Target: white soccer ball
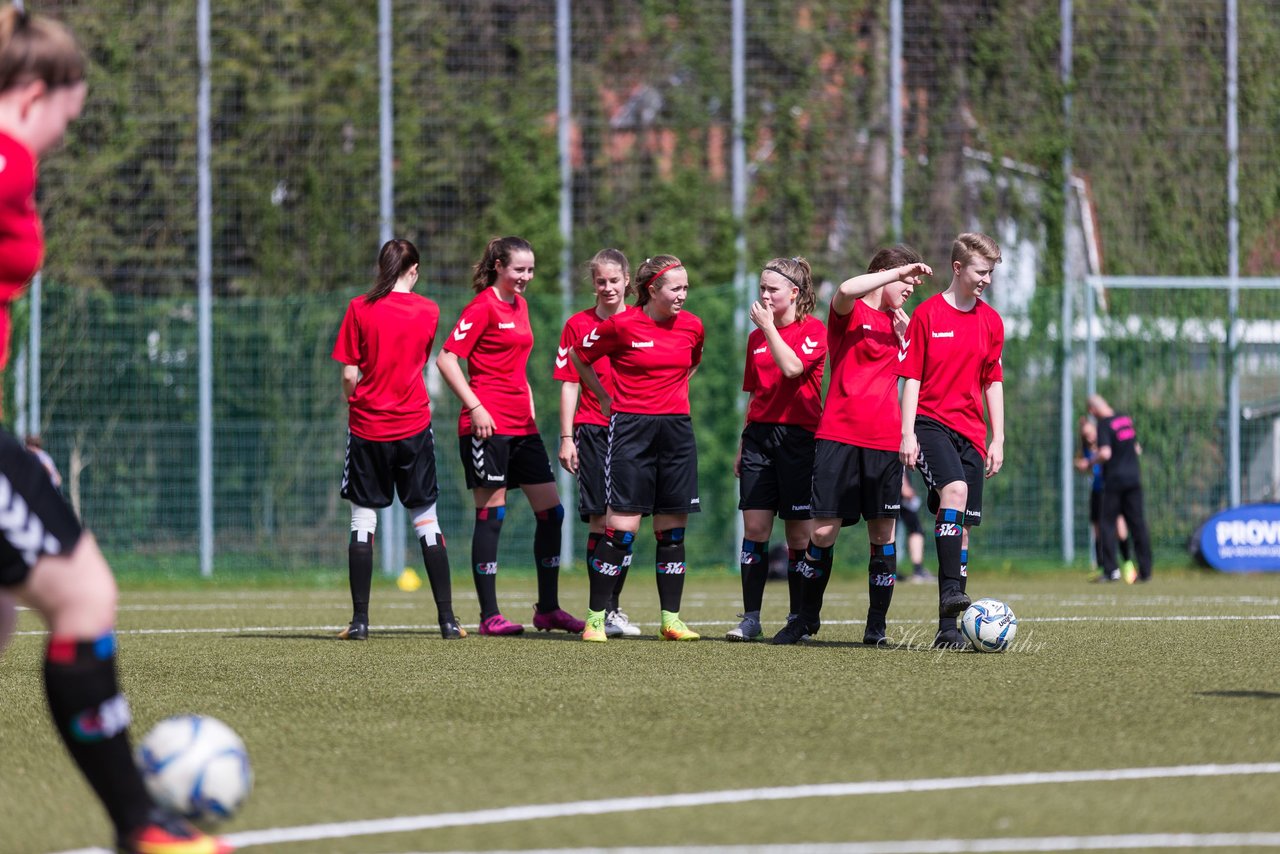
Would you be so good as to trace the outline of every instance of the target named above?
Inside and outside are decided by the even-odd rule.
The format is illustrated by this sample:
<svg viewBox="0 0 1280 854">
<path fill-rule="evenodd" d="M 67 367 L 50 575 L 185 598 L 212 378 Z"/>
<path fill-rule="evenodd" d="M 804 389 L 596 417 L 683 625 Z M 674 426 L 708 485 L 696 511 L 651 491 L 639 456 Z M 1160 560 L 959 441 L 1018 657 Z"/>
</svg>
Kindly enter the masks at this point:
<svg viewBox="0 0 1280 854">
<path fill-rule="evenodd" d="M 978 652 L 1002 652 L 1013 642 L 1016 635 L 1018 622 L 1014 613 L 1005 603 L 992 599 L 981 599 L 972 603 L 962 616 L 960 629 L 965 638 Z"/>
<path fill-rule="evenodd" d="M 218 719 L 203 715 L 187 714 L 167 718 L 157 723 L 136 748 L 136 760 L 142 772 L 147 789 L 158 803 L 193 821 L 211 823 L 230 817 L 240 808 L 252 788 L 253 776 L 245 746 L 239 736 L 228 726 Z"/>
</svg>

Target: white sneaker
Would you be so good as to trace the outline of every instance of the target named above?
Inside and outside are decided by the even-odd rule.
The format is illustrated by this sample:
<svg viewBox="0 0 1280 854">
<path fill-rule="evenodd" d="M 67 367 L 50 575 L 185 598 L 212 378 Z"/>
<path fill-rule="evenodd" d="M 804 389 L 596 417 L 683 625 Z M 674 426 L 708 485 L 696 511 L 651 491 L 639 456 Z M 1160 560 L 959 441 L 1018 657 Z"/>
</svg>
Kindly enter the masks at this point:
<svg viewBox="0 0 1280 854">
<path fill-rule="evenodd" d="M 620 610 L 610 610 L 606 613 L 605 622 L 605 631 L 606 637 L 637 636 L 641 634 L 639 627 L 632 625 L 627 615 Z"/>
<path fill-rule="evenodd" d="M 726 640 L 740 642 L 756 641 L 763 639 L 763 630 L 759 618 L 759 611 L 737 615 L 742 618 L 738 626 L 726 632 Z"/>
</svg>

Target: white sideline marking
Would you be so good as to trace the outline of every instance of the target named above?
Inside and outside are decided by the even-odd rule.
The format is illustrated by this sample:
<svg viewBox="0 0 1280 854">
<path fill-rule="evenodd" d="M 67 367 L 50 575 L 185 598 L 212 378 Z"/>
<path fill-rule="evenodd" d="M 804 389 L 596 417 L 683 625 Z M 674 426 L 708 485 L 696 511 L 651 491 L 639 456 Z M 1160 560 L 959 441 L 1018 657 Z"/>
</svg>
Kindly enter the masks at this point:
<svg viewBox="0 0 1280 854">
<path fill-rule="evenodd" d="M 462 812 L 365 820 L 240 832 L 226 835 L 227 841 L 238 847 L 329 839 L 543 819 L 752 802 L 917 792 L 932 792 L 975 788 L 1136 780 L 1272 774 L 1280 774 L 1280 762 L 1271 763 L 1183 766 L 1024 773 L 946 778 L 818 784 L 635 797 L 517 806 Z"/>
</svg>

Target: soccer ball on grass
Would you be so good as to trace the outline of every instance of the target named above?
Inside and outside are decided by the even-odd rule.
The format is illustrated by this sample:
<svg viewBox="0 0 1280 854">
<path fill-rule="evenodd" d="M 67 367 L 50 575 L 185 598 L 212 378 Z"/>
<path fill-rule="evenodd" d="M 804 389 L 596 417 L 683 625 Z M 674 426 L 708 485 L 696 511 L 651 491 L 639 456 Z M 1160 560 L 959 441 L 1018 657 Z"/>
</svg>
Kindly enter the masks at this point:
<svg viewBox="0 0 1280 854">
<path fill-rule="evenodd" d="M 193 821 L 210 824 L 228 818 L 240 808 L 252 788 L 253 775 L 244 743 L 231 728 L 218 719 L 202 715 L 188 714 L 166 718 L 154 726 L 136 748 L 136 759 L 149 792 L 158 803 Z"/>
<path fill-rule="evenodd" d="M 960 629 L 965 639 L 979 652 L 1002 652 L 1013 642 L 1016 635 L 1018 622 L 1014 613 L 1005 603 L 992 599 L 981 599 L 972 603 L 962 616 Z"/>
</svg>

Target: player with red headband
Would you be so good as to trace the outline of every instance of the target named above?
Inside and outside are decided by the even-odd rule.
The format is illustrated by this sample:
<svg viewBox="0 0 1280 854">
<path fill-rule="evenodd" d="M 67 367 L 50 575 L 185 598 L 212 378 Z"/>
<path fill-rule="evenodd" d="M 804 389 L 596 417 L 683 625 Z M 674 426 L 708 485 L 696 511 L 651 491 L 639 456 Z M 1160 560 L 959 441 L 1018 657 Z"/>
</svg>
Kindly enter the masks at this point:
<svg viewBox="0 0 1280 854">
<path fill-rule="evenodd" d="M 679 617 L 686 568 L 684 539 L 688 515 L 699 510 L 696 443 L 689 412 L 689 379 L 701 359 L 705 337 L 701 320 L 683 309 L 689 290 L 688 274 L 680 260 L 668 254 L 647 259 L 637 271 L 638 292 L 635 309 L 610 316 L 575 345 L 572 356 L 582 381 L 595 395 L 610 418 L 606 479 L 608 493 L 605 535 L 597 546 L 589 568 L 590 602 L 583 640 L 604 642 L 606 609 L 617 578 L 630 553 L 643 515 L 652 515 L 657 546 L 656 557 L 662 640 L 688 641 L 700 638 Z M 612 395 L 607 392 L 591 365 L 606 357 L 610 360 L 615 388 Z"/>
<path fill-rule="evenodd" d="M 768 572 L 769 539 L 776 516 L 783 519 L 788 550 L 789 622 L 800 608 L 800 578 L 797 568 L 811 533 L 810 501 L 814 456 L 814 435 L 822 409 L 822 379 L 827 350 L 827 330 L 821 321 L 811 315 L 816 302 L 810 265 L 804 258 L 776 258 L 766 263 L 759 279 L 759 298 L 750 308 L 750 318 L 757 328 L 748 337 L 743 389 L 751 394 L 734 469 L 740 480 L 740 504 L 744 533 L 740 556 L 743 609 L 740 623 L 726 634 L 727 641 L 753 641 L 763 638 L 760 614 Z"/>
<path fill-rule="evenodd" d="M 582 632 L 584 623 L 558 607 L 558 586 L 563 512 L 550 463 L 535 421 L 534 403 L 525 368 L 534 343 L 524 292 L 534 275 L 535 257 L 531 245 L 522 238 L 513 236 L 492 239 L 474 268 L 472 284 L 477 295 L 466 305 L 436 361 L 442 376 L 463 405 L 459 420 L 459 450 L 476 509 L 472 545 L 472 570 L 481 610 L 480 635 L 509 635 L 522 633 L 524 627 L 501 615 L 496 594 L 498 542 L 505 515 L 507 489 L 521 487 L 536 517 L 534 548 L 538 593 L 532 622 L 537 630 Z M 467 374 L 459 362 L 466 359 Z"/>
<path fill-rule="evenodd" d="M 999 314 L 980 298 L 992 280 L 993 268 L 1002 260 L 999 245 L 984 233 L 961 233 L 953 243 L 951 259 L 952 279 L 947 289 L 923 302 L 913 314 L 896 372 L 906 380 L 902 395 L 900 457 L 904 465 L 918 468 L 929 490 L 929 509 L 936 513 L 935 544 L 939 567 L 939 630 L 933 645 L 941 649 L 966 647 L 955 620 L 971 603 L 966 591 L 970 528 L 981 523 L 983 481 L 999 472 L 1004 462 L 1004 409 L 1001 358 L 1005 331 Z"/>
<path fill-rule="evenodd" d="M 832 572 L 834 546 L 841 527 L 866 519 L 870 553 L 868 565 L 869 609 L 863 643 L 876 644 L 884 641 L 888 611 L 896 579 L 895 528 L 900 509 L 903 468 L 897 454 L 900 416 L 896 370 L 901 338 L 910 320 L 902 308 L 922 276 L 932 272 L 909 247 L 897 246 L 879 250 L 868 265 L 868 272 L 844 281 L 833 295 L 827 320 L 832 373 L 826 402 L 818 428 L 812 487 L 813 534 L 797 571 L 804 577 L 800 614 L 773 637 L 774 644 L 794 644 L 818 632 L 824 593 Z"/>
<path fill-rule="evenodd" d="M 586 544 L 586 559 L 589 566 L 596 547 L 603 536 L 607 503 L 605 476 L 609 420 L 601 410 L 599 401 L 589 388 L 583 389 L 571 357 L 572 347 L 607 318 L 629 309 L 624 299 L 631 289 L 629 261 L 618 249 L 607 248 L 599 251 L 587 265 L 597 300 L 593 306 L 571 316 L 564 325 L 555 360 L 553 378 L 561 382 L 560 435 L 559 461 L 566 471 L 576 475 L 579 491 L 579 515 L 589 526 Z M 628 558 L 621 567 L 606 610 L 605 631 L 608 637 L 639 635 L 640 631 L 620 608 L 619 598 L 627 576 L 630 562 Z M 606 391 L 612 395 L 614 390 L 613 377 L 608 358 L 595 361 L 593 368 Z"/>
<path fill-rule="evenodd" d="M 108 814 L 115 831 L 117 849 L 126 854 L 221 854 L 231 847 L 155 805 L 135 764 L 129 740 L 130 708 L 118 685 L 114 631 L 117 591 L 113 576 L 92 535 L 85 531 L 37 458 L 9 433 L 0 428 L 0 478 L 7 521 L 0 536 L 0 650 L 6 645 L 15 623 L 15 598 L 41 615 L 49 630 L 43 669 L 45 694 L 55 730 Z M 86 95 L 86 62 L 73 36 L 57 22 L 7 6 L 0 8 L 0 368 L 8 361 L 9 303 L 20 295 L 43 261 L 43 229 L 34 201 L 38 159 L 61 140 L 69 124 L 80 114 Z"/>
</svg>

